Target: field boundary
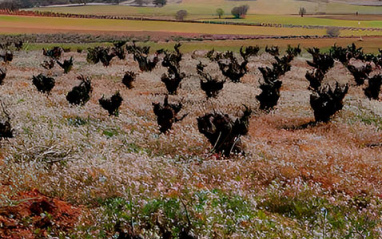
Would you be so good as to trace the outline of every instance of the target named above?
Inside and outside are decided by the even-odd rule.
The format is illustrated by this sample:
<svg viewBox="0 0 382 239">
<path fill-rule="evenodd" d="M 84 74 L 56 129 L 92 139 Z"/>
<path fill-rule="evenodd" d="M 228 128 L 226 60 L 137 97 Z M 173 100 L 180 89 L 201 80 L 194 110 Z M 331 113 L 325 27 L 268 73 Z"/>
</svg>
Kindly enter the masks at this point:
<svg viewBox="0 0 382 239">
<path fill-rule="evenodd" d="M 107 42 L 111 42 L 120 40 L 124 40 L 127 38 L 137 40 L 143 42 L 148 41 L 147 37 L 141 37 L 133 35 L 130 36 L 128 31 L 126 35 L 119 35 L 115 34 L 105 36 L 104 34 L 70 34 L 66 33 L 60 34 L 18 34 L 14 35 L 4 34 L 0 34 L 0 42 L 5 41 L 20 41 L 32 43 L 68 43 L 71 39 L 75 39 L 74 43 L 88 43 Z M 312 36 L 308 35 L 304 36 L 277 36 L 255 35 L 224 35 L 212 34 L 208 35 L 204 34 L 199 34 L 198 36 L 194 36 L 186 34 L 181 34 L 179 35 L 175 35 L 171 37 L 171 40 L 175 42 L 182 41 L 196 42 L 203 41 L 213 41 L 220 40 L 218 41 L 233 40 L 249 40 L 272 39 L 316 39 L 320 39 L 331 38 L 326 36 L 320 36 L 316 35 Z M 345 38 L 353 38 L 351 37 L 342 37 Z"/>
</svg>

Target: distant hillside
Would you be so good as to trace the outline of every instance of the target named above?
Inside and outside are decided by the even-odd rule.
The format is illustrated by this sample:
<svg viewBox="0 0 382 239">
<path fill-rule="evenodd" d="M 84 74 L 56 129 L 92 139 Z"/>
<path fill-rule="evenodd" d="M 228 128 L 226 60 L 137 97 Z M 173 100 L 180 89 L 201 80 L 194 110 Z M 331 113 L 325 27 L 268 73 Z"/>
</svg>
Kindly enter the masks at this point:
<svg viewBox="0 0 382 239">
<path fill-rule="evenodd" d="M 376 7 L 379 1 L 369 0 L 273 0 L 240 1 L 218 0 L 167 0 L 167 4 L 163 7 L 153 7 L 153 4 L 148 4 L 154 0 L 143 0 L 143 7 L 137 7 L 136 0 L 131 0 L 125 1 L 119 0 L 87 0 L 88 5 L 80 4 L 77 6 L 60 6 L 45 8 L 35 8 L 32 10 L 80 14 L 110 15 L 127 16 L 140 16 L 173 18 L 176 12 L 180 10 L 187 10 L 188 14 L 188 19 L 197 19 L 216 16 L 216 9 L 221 7 L 224 11 L 226 16 L 231 15 L 231 9 L 236 6 L 244 4 L 249 6 L 248 14 L 298 14 L 300 7 L 304 7 L 308 14 L 354 14 L 357 12 L 360 14 L 382 14 L 382 7 Z M 45 4 L 44 6 L 51 4 L 70 4 L 82 2 L 85 0 L 28 0 L 31 1 L 36 1 L 40 4 Z M 121 6 L 95 6 L 91 4 L 96 2 L 101 3 L 119 3 Z M 362 6 L 362 5 L 376 4 L 371 6 Z M 18 1 L 27 1 L 25 0 L 15 0 Z"/>
<path fill-rule="evenodd" d="M 26 8 L 38 6 L 61 5 L 70 4 L 75 4 L 96 3 L 104 3 L 113 4 L 117 4 L 122 1 L 120 0 L 0 0 L 0 2 L 10 2 L 16 4 L 22 8 Z"/>
</svg>

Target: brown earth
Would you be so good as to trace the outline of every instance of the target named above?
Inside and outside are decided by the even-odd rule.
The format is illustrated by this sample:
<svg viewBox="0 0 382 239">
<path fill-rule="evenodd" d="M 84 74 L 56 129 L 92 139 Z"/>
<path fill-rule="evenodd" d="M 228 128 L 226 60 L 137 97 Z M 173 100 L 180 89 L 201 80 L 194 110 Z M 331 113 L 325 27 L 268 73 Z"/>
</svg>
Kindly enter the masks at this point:
<svg viewBox="0 0 382 239">
<path fill-rule="evenodd" d="M 23 238 L 28 239 L 46 237 L 49 235 L 48 231 L 50 230 L 69 231 L 76 223 L 81 210 L 60 199 L 48 197 L 39 192 L 36 188 L 26 192 L 21 192 L 12 198 L 15 205 L 0 207 L 0 238 L 7 239 L 14 239 Z M 4 186 L 0 187 L 0 191 L 3 192 L 9 187 Z"/>
</svg>

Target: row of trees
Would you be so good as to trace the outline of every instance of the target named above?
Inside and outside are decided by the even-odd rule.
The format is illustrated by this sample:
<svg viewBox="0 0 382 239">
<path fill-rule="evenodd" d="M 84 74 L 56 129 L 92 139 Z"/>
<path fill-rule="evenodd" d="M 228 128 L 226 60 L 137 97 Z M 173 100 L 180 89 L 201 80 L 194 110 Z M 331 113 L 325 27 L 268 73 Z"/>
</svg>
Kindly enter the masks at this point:
<svg viewBox="0 0 382 239">
<path fill-rule="evenodd" d="M 247 13 L 249 6 L 247 5 L 240 5 L 242 6 L 235 7 L 231 10 L 231 14 L 235 17 L 233 18 L 244 18 Z M 223 16 L 225 12 L 224 11 L 222 8 L 218 8 L 217 10 L 216 8 L 216 14 L 218 15 L 219 19 Z"/>
</svg>

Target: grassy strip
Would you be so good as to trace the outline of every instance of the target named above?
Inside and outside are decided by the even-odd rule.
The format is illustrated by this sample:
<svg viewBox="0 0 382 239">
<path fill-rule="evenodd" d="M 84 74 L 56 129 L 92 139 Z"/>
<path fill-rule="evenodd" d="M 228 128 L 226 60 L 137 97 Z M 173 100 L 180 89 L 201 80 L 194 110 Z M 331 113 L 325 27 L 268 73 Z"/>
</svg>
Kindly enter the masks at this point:
<svg viewBox="0 0 382 239">
<path fill-rule="evenodd" d="M 378 20 L 371 20 L 367 21 L 363 20 L 348 20 L 332 19 L 324 18 L 313 16 L 308 16 L 302 17 L 295 15 L 296 16 L 286 15 L 249 15 L 245 17 L 247 18 L 241 19 L 226 18 L 220 19 L 214 18 L 213 17 L 213 21 L 220 22 L 246 23 L 264 23 L 277 24 L 288 25 L 325 26 L 349 27 L 360 28 L 377 28 L 382 27 L 382 22 Z M 212 20 L 211 18 L 207 19 L 201 19 L 204 20 Z"/>
<path fill-rule="evenodd" d="M 324 51 L 328 49 L 335 44 L 342 46 L 347 46 L 354 42 L 358 38 L 342 38 L 332 39 L 328 38 L 326 39 L 267 39 L 245 40 L 230 40 L 208 41 L 198 41 L 194 42 L 190 41 L 182 41 L 182 52 L 189 53 L 198 50 L 209 50 L 214 49 L 218 51 L 230 51 L 239 52 L 240 47 L 243 46 L 257 45 L 264 49 L 267 46 L 275 45 L 279 46 L 281 51 L 284 51 L 288 45 L 297 46 L 299 43 L 302 48 L 319 47 Z M 111 46 L 111 43 L 103 42 L 96 43 L 77 44 L 71 43 L 28 43 L 25 50 L 39 50 L 43 48 L 50 48 L 54 46 L 60 46 L 64 48 L 71 48 L 72 52 L 78 49 L 85 49 L 88 47 L 93 47 L 99 45 Z M 366 37 L 361 41 L 357 41 L 357 46 L 363 47 L 365 52 L 378 53 L 378 49 L 382 46 L 380 44 L 381 38 L 377 37 Z M 172 49 L 174 44 L 173 42 L 158 42 L 148 41 L 147 43 L 139 42 L 138 45 L 146 46 L 150 46 L 153 51 L 161 49 Z"/>
</svg>

